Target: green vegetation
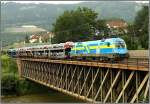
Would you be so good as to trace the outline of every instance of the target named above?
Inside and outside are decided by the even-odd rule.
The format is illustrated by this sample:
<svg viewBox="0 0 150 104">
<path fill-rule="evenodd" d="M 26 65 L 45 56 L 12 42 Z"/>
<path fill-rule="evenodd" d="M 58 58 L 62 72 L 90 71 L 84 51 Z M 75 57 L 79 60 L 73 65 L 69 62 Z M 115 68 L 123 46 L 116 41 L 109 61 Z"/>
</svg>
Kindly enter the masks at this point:
<svg viewBox="0 0 150 104">
<path fill-rule="evenodd" d="M 126 2 L 110 1 L 106 3 L 105 1 L 102 1 L 98 2 L 86 2 L 77 4 L 69 5 L 62 4 L 58 6 L 51 4 L 31 4 L 25 5 L 27 4 L 9 3 L 2 3 L 1 6 L 1 31 L 2 31 L 0 39 L 3 41 L 2 45 L 5 46 L 10 45 L 15 42 L 17 42 L 24 41 L 27 34 L 29 36 L 32 34 L 30 33 L 8 33 L 4 32 L 6 28 L 17 27 L 23 25 L 35 25 L 37 26 L 45 29 L 51 31 L 53 27 L 52 25 L 58 16 L 62 15 L 64 11 L 69 10 L 74 10 L 78 8 L 79 7 L 87 7 L 98 13 L 97 17 L 101 19 L 110 19 L 115 18 L 122 19 L 128 22 L 129 23 L 133 23 L 136 15 L 137 11 L 141 9 L 143 5 L 149 5 L 147 4 L 138 4 L 134 2 Z M 143 39 L 145 38 L 146 40 L 146 37 L 143 37 Z M 143 41 L 141 44 L 144 43 Z M 72 27 L 75 28 L 77 27 Z"/>
<path fill-rule="evenodd" d="M 92 39 L 95 34 L 95 28 L 98 22 L 96 21 L 99 21 L 99 23 L 102 23 L 101 20 L 96 20 L 97 18 L 98 13 L 95 12 L 91 9 L 85 7 L 81 8 L 80 7 L 75 10 L 69 11 L 65 11 L 64 14 L 63 14 L 57 18 L 56 23 L 52 25 L 54 26 L 53 31 L 55 34 L 53 42 L 55 43 L 59 43 L 69 41 L 83 41 Z M 99 28 L 102 28 L 104 24 L 103 25 L 99 25 Z"/>
<path fill-rule="evenodd" d="M 8 55 L 4 54 L 0 57 L 0 58 L 2 62 L 2 70 L 1 85 L 1 91 L 3 96 L 12 95 L 22 95 L 32 93 L 36 93 L 47 92 L 48 90 L 48 88 L 36 83 L 34 83 L 28 80 L 21 78 L 19 78 L 17 70 L 17 67 L 15 59 L 10 58 Z"/>
<path fill-rule="evenodd" d="M 106 27 L 106 25 L 105 20 L 99 19 L 98 18 L 98 13 L 97 13 L 91 9 L 85 7 L 81 8 L 80 7 L 75 10 L 67 11 L 66 11 L 60 16 L 57 18 L 56 23 L 53 24 L 53 31 L 55 34 L 54 38 L 53 39 L 53 43 L 59 43 L 69 41 L 74 41 L 72 42 L 81 41 L 92 40 L 96 39 L 100 39 L 103 37 L 109 37 L 113 35 L 112 32 L 114 31 Z M 135 18 L 135 22 L 127 27 L 127 30 L 128 32 L 121 35 L 122 34 L 116 34 L 117 37 L 121 37 L 122 38 L 126 41 L 127 47 L 127 48 L 132 50 L 143 49 L 148 49 L 148 6 L 143 6 L 143 7 L 137 14 Z M 97 31 L 100 32 L 96 35 Z"/>
<path fill-rule="evenodd" d="M 13 32 L 15 33 L 7 32 L 2 32 L 0 36 L 0 38 L 2 42 L 2 46 L 6 46 L 4 47 L 12 45 L 14 43 L 19 43 L 25 41 L 26 37 L 28 37 L 34 34 L 42 34 L 46 32 L 21 32 L 17 33 Z"/>
<path fill-rule="evenodd" d="M 17 70 L 16 61 L 8 56 L 8 55 L 5 54 L 1 56 L 2 66 L 2 73 L 5 73 L 3 74 L 8 73 L 17 74 Z"/>
<path fill-rule="evenodd" d="M 128 26 L 128 33 L 121 37 L 124 38 L 127 44 L 129 50 L 130 49 L 136 49 L 134 50 L 141 49 L 148 49 L 149 34 L 148 31 L 148 22 L 149 24 L 148 19 L 149 19 L 148 14 L 148 6 L 143 6 L 143 7 L 137 14 L 135 18 L 135 19 L 134 23 Z"/>
<path fill-rule="evenodd" d="M 62 10 L 63 6 L 62 6 L 58 9 L 59 11 L 56 15 L 55 13 L 57 12 L 50 13 L 46 13 L 47 15 L 41 15 L 44 12 L 41 10 L 41 7 L 37 7 L 34 5 L 36 9 L 36 11 L 40 10 L 39 13 L 40 11 L 39 15 L 43 17 L 37 17 L 35 20 L 36 12 L 34 11 L 33 15 L 25 15 L 28 17 L 25 17 L 21 15 L 21 19 L 20 17 L 10 16 L 4 15 L 2 11 L 2 22 L 6 23 L 9 27 L 12 21 L 16 25 L 18 25 L 17 20 L 19 24 L 24 23 L 29 24 L 27 23 L 31 23 L 34 25 L 41 25 L 48 29 L 54 31 L 55 35 L 53 39 L 53 43 L 59 43 L 69 41 L 84 41 L 88 40 L 99 39 L 103 37 L 108 37 L 110 31 L 106 26 L 105 20 L 103 18 L 108 16 L 108 18 L 112 18 L 116 17 L 114 16 L 115 14 L 118 18 L 124 16 L 118 10 L 122 7 L 117 7 L 116 11 L 116 8 L 111 10 L 109 6 L 105 6 L 108 7 L 107 9 L 103 11 L 98 11 L 105 7 L 101 7 L 101 9 L 97 6 L 95 10 L 94 9 L 86 8 L 91 6 L 83 7 L 84 6 L 78 8 L 74 7 L 69 7 Z M 11 58 L 4 52 L 1 56 L 0 58 L 2 63 L 2 72 L 1 89 L 2 95 L 20 95 L 32 93 L 37 93 L 47 91 L 48 88 L 44 87 L 41 85 L 22 78 L 23 79 L 19 78 L 17 70 L 16 60 L 12 58 Z M 123 38 L 126 42 L 128 50 L 129 49 L 148 49 L 148 38 L 149 40 L 148 31 L 148 6 L 144 6 L 135 14 L 133 12 L 133 8 L 131 9 L 132 17 L 136 17 L 135 18 L 134 22 L 129 25 L 127 29 L 128 33 L 122 35 L 118 35 L 118 36 Z M 26 41 L 26 43 L 29 43 L 29 36 L 34 33 L 16 33 L 2 32 L 1 34 L 2 46 L 5 46 L 10 45 L 4 49 L 15 48 L 17 45 L 17 42 L 20 46 L 22 41 Z M 46 10 L 52 10 L 52 11 L 57 9 L 56 7 L 52 7 L 50 8 L 47 4 Z M 22 11 L 17 11 L 16 15 L 21 12 L 24 14 L 26 14 L 30 13 L 26 10 L 25 13 L 21 10 Z M 6 9 L 11 15 L 9 8 L 8 11 L 6 8 L 10 4 L 6 4 L 2 9 Z M 54 21 L 56 17 L 58 17 L 53 25 L 53 27 L 49 27 L 50 24 Z M 125 18 L 126 20 L 130 18 L 130 13 L 127 13 Z M 112 12 L 112 17 L 107 15 L 106 14 Z M 11 12 L 14 13 L 18 8 L 18 7 L 17 7 Z M 91 8 L 95 8 L 95 5 L 99 5 L 97 4 L 93 4 Z M 7 20 L 3 20 L 5 16 L 7 16 Z M 44 18 L 47 18 L 52 17 L 50 20 Z M 19 8 L 23 8 L 21 7 L 25 4 L 22 4 Z M 128 7 L 127 6 L 128 11 L 125 12 L 130 12 Z M 100 32 L 96 35 L 97 31 L 99 31 Z M 73 10 L 69 10 L 74 8 L 77 8 Z M 107 11 L 105 15 L 104 11 Z M 3 30 L 5 26 L 1 28 Z M 16 5 L 15 3 L 11 5 Z M 106 10 L 108 9 L 110 12 Z M 16 44 L 12 44 L 12 43 L 16 43 Z M 122 8 L 121 12 L 123 11 Z M 119 6 L 119 4 L 116 5 Z M 112 8 L 114 7 L 113 5 Z M 135 16 L 132 15 L 134 14 Z M 36 22 L 39 21 L 41 22 Z M 39 34 L 41 33 L 36 33 Z"/>
<path fill-rule="evenodd" d="M 29 36 L 26 35 L 25 39 L 25 43 L 29 43 Z"/>
<path fill-rule="evenodd" d="M 20 42 L 25 40 L 25 38 L 26 35 L 30 36 L 32 33 L 8 33 L 10 32 L 6 33 L 5 32 L 1 33 L 1 36 L 0 37 L 2 41 L 2 46 L 3 46 L 12 45 L 10 44 L 17 42 L 15 43 Z"/>
<path fill-rule="evenodd" d="M 100 14 L 98 16 L 106 19 L 113 18 L 121 18 L 129 22 L 133 22 L 134 20 L 135 15 L 137 11 L 137 10 L 141 9 L 142 5 L 145 5 L 143 4 L 138 4 L 134 2 L 127 2 L 111 1 L 105 2 L 107 1 L 101 1 L 99 2 L 86 2 L 77 4 L 69 5 L 63 4 L 59 5 L 47 4 L 31 4 L 25 5 L 27 4 L 9 3 L 2 3 L 1 6 L 1 21 L 3 25 L 1 26 L 6 27 L 11 27 L 30 24 L 45 28 L 45 29 L 50 30 L 52 22 L 55 21 L 57 17 L 67 10 L 71 10 L 75 9 L 80 6 L 81 7 L 87 7 L 92 9 L 98 13 Z"/>
<path fill-rule="evenodd" d="M 140 45 L 141 43 L 142 48 L 148 49 L 149 34 L 148 31 L 149 15 L 148 11 L 149 13 L 149 7 L 147 6 L 143 6 L 142 10 L 141 10 L 138 12 L 134 22 L 135 32 L 136 35 L 139 39 Z"/>
</svg>

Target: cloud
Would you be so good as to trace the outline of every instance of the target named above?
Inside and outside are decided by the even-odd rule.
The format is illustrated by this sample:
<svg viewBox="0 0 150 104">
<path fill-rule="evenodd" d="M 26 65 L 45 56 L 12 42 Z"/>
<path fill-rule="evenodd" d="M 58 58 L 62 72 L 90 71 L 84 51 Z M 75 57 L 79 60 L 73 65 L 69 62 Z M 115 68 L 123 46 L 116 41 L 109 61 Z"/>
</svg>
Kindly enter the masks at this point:
<svg viewBox="0 0 150 104">
<path fill-rule="evenodd" d="M 149 1 L 136 1 L 134 2 L 141 3 L 149 3 Z"/>
</svg>

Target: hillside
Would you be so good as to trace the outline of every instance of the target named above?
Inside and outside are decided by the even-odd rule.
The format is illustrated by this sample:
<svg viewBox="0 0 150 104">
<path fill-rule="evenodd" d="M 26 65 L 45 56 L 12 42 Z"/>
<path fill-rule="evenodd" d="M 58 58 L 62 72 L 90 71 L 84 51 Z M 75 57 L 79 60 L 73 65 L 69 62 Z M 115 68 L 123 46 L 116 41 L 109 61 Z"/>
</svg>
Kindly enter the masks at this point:
<svg viewBox="0 0 150 104">
<path fill-rule="evenodd" d="M 27 25 L 29 24 L 41 26 L 47 29 L 51 28 L 52 23 L 54 23 L 56 18 L 60 15 L 66 10 L 69 10 L 77 8 L 79 6 L 83 7 L 87 7 L 91 8 L 97 12 L 98 14 L 99 12 L 99 17 L 102 18 L 108 19 L 111 18 L 121 18 L 129 22 L 133 22 L 136 12 L 141 8 L 141 4 L 139 4 L 132 2 L 124 2 L 112 1 L 106 2 L 100 1 L 102 2 L 85 2 L 77 4 L 69 4 L 71 5 L 63 4 L 56 5 L 52 4 L 27 4 L 11 3 L 13 2 L 7 3 L 2 3 L 1 6 L 1 18 L 2 26 L 4 27 L 20 25 Z"/>
<path fill-rule="evenodd" d="M 18 35 L 12 35 L 11 33 L 6 33 L 8 28 L 12 28 L 24 25 L 34 25 L 39 27 L 40 28 L 51 31 L 52 25 L 55 21 L 58 16 L 62 14 L 65 10 L 71 10 L 76 8 L 80 6 L 81 7 L 88 7 L 94 10 L 99 14 L 99 18 L 106 19 L 116 18 L 120 18 L 123 19 L 129 23 L 132 23 L 136 14 L 137 11 L 141 9 L 142 5 L 142 4 L 137 3 L 133 2 L 125 2 L 111 1 L 107 2 L 101 1 L 99 2 L 84 2 L 77 4 L 56 4 L 58 5 L 50 4 L 23 4 L 8 2 L 10 3 L 2 3 L 1 6 L 1 29 L 3 33 L 1 38 L 6 44 L 7 42 L 10 44 L 16 40 L 20 40 L 24 39 L 25 35 L 21 36 L 20 35 L 18 39 L 17 36 Z M 12 39 L 7 39 L 10 38 L 9 35 L 11 35 Z"/>
</svg>

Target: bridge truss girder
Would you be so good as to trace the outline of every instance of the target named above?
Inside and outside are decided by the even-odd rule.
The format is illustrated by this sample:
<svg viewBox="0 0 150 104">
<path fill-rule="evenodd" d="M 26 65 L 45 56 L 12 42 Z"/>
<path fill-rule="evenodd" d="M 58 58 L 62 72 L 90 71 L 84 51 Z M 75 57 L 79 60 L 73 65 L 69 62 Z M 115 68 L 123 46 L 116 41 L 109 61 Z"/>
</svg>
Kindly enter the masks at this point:
<svg viewBox="0 0 150 104">
<path fill-rule="evenodd" d="M 127 70 L 111 68 L 101 67 L 97 67 L 78 65 L 65 64 L 55 63 L 44 62 L 25 60 L 21 60 L 17 62 L 19 67 L 18 66 L 21 77 L 23 77 L 31 80 L 49 87 L 62 92 L 79 98 L 87 101 L 94 102 L 99 102 L 108 103 L 108 102 L 115 103 L 113 102 L 120 103 L 136 103 L 148 101 L 149 83 L 148 71 L 131 70 Z"/>
</svg>

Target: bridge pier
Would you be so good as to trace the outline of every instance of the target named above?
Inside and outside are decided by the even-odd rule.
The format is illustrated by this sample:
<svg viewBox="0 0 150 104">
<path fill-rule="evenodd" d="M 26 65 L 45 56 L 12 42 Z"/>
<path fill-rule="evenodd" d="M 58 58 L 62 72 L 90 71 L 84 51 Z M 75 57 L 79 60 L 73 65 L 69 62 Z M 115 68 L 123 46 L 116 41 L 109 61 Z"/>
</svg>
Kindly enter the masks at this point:
<svg viewBox="0 0 150 104">
<path fill-rule="evenodd" d="M 84 100 L 92 102 L 113 103 L 137 103 L 145 101 L 148 97 L 149 87 L 149 82 L 148 71 L 144 70 L 144 71 L 139 69 L 137 70 L 127 70 L 125 65 L 125 70 L 121 67 L 112 65 L 112 68 L 106 65 L 102 67 L 103 66 L 98 66 L 98 63 L 94 63 L 89 63 L 82 65 L 81 66 L 79 60 L 75 65 L 73 61 L 69 63 L 69 62 L 63 63 L 65 62 L 63 62 L 55 60 L 48 61 L 50 60 L 26 59 L 22 59 L 17 59 L 18 68 L 19 74 L 20 72 L 21 77 L 23 77 L 44 85 L 54 89 L 70 95 L 81 99 Z M 138 68 L 140 68 L 139 65 Z"/>
</svg>

